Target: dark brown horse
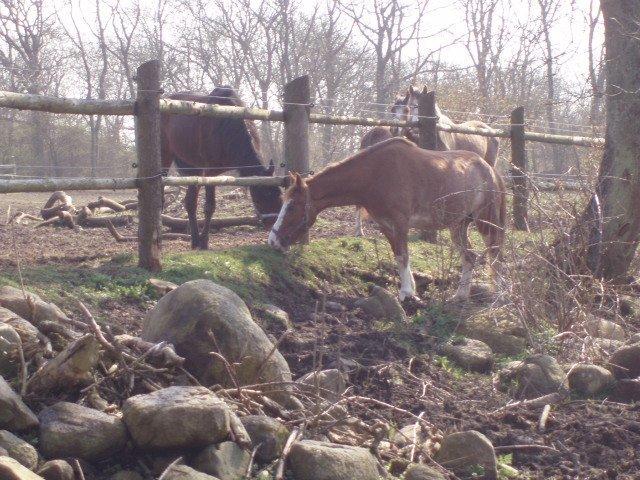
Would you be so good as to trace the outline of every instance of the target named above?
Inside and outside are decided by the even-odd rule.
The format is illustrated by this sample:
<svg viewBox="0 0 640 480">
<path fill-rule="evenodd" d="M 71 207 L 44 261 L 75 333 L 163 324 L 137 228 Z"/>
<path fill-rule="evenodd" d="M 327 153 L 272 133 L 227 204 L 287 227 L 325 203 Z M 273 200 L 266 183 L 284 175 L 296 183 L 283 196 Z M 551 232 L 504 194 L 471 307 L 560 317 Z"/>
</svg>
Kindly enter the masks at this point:
<svg viewBox="0 0 640 480">
<path fill-rule="evenodd" d="M 252 176 L 272 176 L 274 171 L 273 163 L 268 168 L 263 165 L 258 134 L 254 122 L 242 119 L 163 114 L 161 120 L 161 159 L 163 171 L 167 172 L 173 162 L 180 174 L 192 176 L 215 176 L 237 169 L 241 177 Z M 202 231 L 198 232 L 197 209 L 199 186 L 190 185 L 185 196 L 185 207 L 188 215 L 192 244 L 192 248 L 207 249 L 211 218 L 215 210 L 215 186 L 205 186 L 206 195 L 204 211 L 205 219 Z M 255 209 L 265 224 L 266 228 L 270 227 L 282 204 L 280 187 L 252 186 L 249 190 Z M 170 99 L 234 106 L 245 106 L 232 87 L 222 86 L 214 89 L 209 96 L 205 95 L 183 92 L 170 95 Z"/>
</svg>

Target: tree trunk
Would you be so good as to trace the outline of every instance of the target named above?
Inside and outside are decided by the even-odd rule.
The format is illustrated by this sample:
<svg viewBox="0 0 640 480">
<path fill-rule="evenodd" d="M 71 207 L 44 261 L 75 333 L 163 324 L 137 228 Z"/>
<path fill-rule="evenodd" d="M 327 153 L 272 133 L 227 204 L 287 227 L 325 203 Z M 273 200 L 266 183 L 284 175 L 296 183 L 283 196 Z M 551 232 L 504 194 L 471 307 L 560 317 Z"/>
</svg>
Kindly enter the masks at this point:
<svg viewBox="0 0 640 480">
<path fill-rule="evenodd" d="M 595 192 L 587 208 L 575 229 L 573 239 L 583 240 L 578 244 L 571 244 L 575 258 L 585 258 L 587 268 L 597 276 L 607 279 L 621 279 L 626 274 L 637 248 L 640 232 L 640 127 L 640 40 L 637 34 L 640 23 L 640 3 L 636 0 L 602 0 L 602 6 L 605 24 L 606 72 L 607 83 L 606 92 L 606 110 L 607 114 L 606 143 Z M 576 231 L 582 235 L 576 238 Z"/>
</svg>

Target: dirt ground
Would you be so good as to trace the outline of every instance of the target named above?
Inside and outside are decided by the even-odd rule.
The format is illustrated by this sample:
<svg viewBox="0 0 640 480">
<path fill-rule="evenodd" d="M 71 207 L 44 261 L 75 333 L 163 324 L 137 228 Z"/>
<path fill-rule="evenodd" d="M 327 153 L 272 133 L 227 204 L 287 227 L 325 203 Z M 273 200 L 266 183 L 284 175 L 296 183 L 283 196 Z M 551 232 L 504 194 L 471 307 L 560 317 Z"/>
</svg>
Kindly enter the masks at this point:
<svg viewBox="0 0 640 480">
<path fill-rule="evenodd" d="M 373 331 L 367 318 L 354 318 L 348 312 L 325 325 L 323 341 L 330 345 L 334 355 L 327 359 L 327 364 L 337 360 L 336 355 L 353 359 L 360 365 L 352 378 L 354 392 L 388 402 L 417 414 L 426 411 L 426 418 L 444 432 L 463 429 L 475 429 L 487 435 L 495 446 L 516 445 L 534 445 L 552 447 L 558 451 L 541 450 L 534 447 L 513 452 L 513 466 L 527 474 L 521 478 L 559 479 L 640 479 L 640 405 L 624 405 L 611 402 L 576 400 L 562 405 L 552 412 L 546 434 L 537 431 L 540 408 L 525 408 L 495 412 L 509 400 L 506 396 L 495 391 L 489 378 L 471 374 L 460 377 L 436 365 L 429 353 L 411 360 L 405 347 L 383 332 Z M 60 263 L 81 265 L 135 251 L 135 243 L 118 243 L 103 229 L 70 230 L 50 227 L 38 228 L 22 225 L 4 225 L 6 218 L 19 211 L 38 215 L 49 194 L 0 194 L 0 269 L 6 266 Z M 309 371 L 313 363 L 312 351 L 318 339 L 318 325 L 310 319 L 296 323 L 295 334 L 282 343 L 281 348 L 296 375 Z M 265 231 L 252 227 L 236 227 L 212 234 L 209 242 L 212 250 L 239 245 L 265 243 L 267 235 Z M 313 237 L 349 235 L 353 232 L 353 208 L 332 210 L 324 215 L 312 232 Z M 248 199 L 222 198 L 218 202 L 217 215 L 237 215 L 251 210 Z M 102 194 L 118 200 L 136 197 L 134 191 L 121 192 L 68 192 L 76 205 L 82 205 Z M 167 241 L 162 247 L 167 253 L 189 250 L 189 243 L 181 241 Z M 432 351 L 432 340 L 427 331 L 415 331 L 427 352 Z M 140 311 L 133 315 L 131 329 L 139 328 Z M 124 234 L 135 235 L 135 225 L 118 229 Z M 375 418 L 376 410 L 362 410 L 363 418 Z M 421 380 L 405 375 L 408 370 Z M 113 306 L 116 312 L 122 306 Z M 308 310 L 311 306 L 300 306 Z"/>
</svg>

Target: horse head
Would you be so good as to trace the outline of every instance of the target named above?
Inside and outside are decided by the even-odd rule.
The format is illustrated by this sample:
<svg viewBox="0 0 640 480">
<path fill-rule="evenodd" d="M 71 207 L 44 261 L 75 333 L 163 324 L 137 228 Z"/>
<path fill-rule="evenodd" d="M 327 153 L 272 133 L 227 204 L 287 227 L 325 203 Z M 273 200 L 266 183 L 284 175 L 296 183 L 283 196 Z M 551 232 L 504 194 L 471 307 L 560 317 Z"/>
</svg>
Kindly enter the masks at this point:
<svg viewBox="0 0 640 480">
<path fill-rule="evenodd" d="M 288 250 L 290 246 L 300 239 L 308 230 L 315 220 L 310 212 L 309 191 L 305 181 L 298 173 L 290 174 L 291 185 L 284 195 L 284 202 L 276 221 L 272 228 L 268 238 L 268 244 L 275 249 L 282 251 Z"/>
</svg>

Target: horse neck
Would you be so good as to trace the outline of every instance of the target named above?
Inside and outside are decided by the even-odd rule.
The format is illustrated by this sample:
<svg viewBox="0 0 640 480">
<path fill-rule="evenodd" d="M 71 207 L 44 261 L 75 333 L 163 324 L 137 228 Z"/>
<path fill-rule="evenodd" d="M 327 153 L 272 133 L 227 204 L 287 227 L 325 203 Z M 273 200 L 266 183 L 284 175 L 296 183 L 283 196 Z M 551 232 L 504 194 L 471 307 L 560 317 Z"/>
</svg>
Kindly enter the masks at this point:
<svg viewBox="0 0 640 480">
<path fill-rule="evenodd" d="M 311 208 L 316 215 L 327 208 L 351 205 L 356 205 L 360 196 L 360 186 L 367 183 L 362 174 L 353 162 L 343 162 L 343 163 L 335 165 L 319 173 L 307 181 Z"/>
<path fill-rule="evenodd" d="M 440 123 L 448 125 L 454 125 L 454 123 L 451 118 L 444 114 L 437 103 L 435 104 L 435 108 L 436 116 L 437 116 Z"/>
<path fill-rule="evenodd" d="M 265 168 L 262 162 L 261 152 L 256 148 L 251 135 L 247 129 L 246 134 L 248 138 L 243 139 L 244 141 L 238 143 L 239 146 L 234 146 L 232 151 L 233 161 L 239 168 L 239 174 L 241 177 L 256 176 L 265 176 Z"/>
</svg>

